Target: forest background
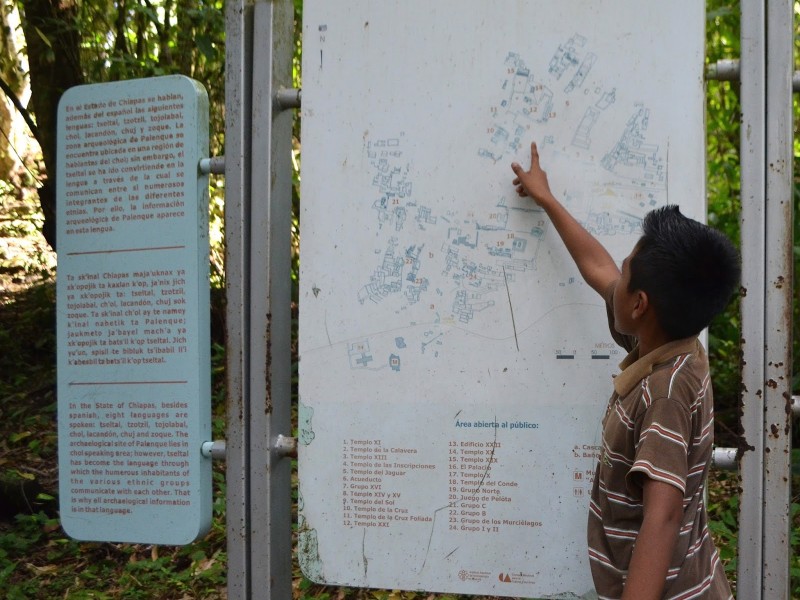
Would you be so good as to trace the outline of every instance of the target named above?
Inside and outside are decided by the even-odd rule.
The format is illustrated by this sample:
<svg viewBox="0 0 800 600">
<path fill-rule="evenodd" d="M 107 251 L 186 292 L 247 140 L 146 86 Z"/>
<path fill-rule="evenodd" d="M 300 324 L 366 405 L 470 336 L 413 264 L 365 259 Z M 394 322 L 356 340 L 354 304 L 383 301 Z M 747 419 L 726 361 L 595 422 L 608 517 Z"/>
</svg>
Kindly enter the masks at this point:
<svg viewBox="0 0 800 600">
<path fill-rule="evenodd" d="M 0 595 L 11 600 L 33 598 L 157 598 L 161 599 L 224 598 L 226 578 L 224 465 L 214 466 L 214 524 L 206 538 L 186 547 L 77 542 L 66 537 L 59 525 L 57 507 L 55 345 L 55 186 L 56 110 L 61 93 L 75 85 L 180 73 L 204 83 L 210 97 L 211 155 L 224 155 L 224 5 L 217 0 L 0 0 L 0 269 Z M 708 221 L 739 243 L 740 196 L 739 191 L 739 101 L 736 83 L 707 82 Z M 737 300 L 710 326 L 709 341 L 716 400 L 718 446 L 737 446 L 740 390 L 740 320 Z M 223 439 L 225 426 L 224 321 L 225 306 L 224 231 L 224 178 L 212 176 L 210 204 L 214 429 L 215 439 Z M 714 534 L 731 579 L 736 580 L 738 498 L 736 474 L 713 472 L 709 504 Z M 707 63 L 739 57 L 739 2 L 707 0 Z M 294 598 L 373 598 L 377 599 L 456 598 L 425 593 L 324 587 L 305 580 L 294 560 Z M 298 229 L 301 146 L 300 123 L 296 117 L 293 144 L 293 281 L 297 281 L 300 239 Z M 792 503 L 793 532 L 791 569 L 793 597 L 800 598 L 800 486 L 794 485 Z M 800 294 L 794 285 L 794 394 L 800 393 Z M 800 184 L 795 160 L 794 213 L 795 282 L 800 274 Z M 295 0 L 294 85 L 301 88 L 300 72 L 302 0 Z M 793 479 L 800 483 L 800 458 L 797 454 Z M 800 2 L 795 3 L 795 23 L 800 22 Z M 799 111 L 795 101 L 795 130 Z"/>
</svg>

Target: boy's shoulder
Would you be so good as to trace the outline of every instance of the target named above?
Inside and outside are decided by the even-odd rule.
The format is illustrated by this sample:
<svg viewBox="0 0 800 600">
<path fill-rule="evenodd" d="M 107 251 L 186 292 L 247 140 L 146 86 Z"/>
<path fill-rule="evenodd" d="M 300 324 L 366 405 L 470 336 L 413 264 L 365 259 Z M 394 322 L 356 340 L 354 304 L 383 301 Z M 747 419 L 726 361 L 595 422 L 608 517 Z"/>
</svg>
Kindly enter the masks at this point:
<svg viewBox="0 0 800 600">
<path fill-rule="evenodd" d="M 647 386 L 653 399 L 664 398 L 669 398 L 691 407 L 706 391 L 710 379 L 708 359 L 704 348 L 698 339 L 694 338 L 677 345 L 676 351 L 653 366 L 653 370 L 648 379 Z"/>
<path fill-rule="evenodd" d="M 707 357 L 704 348 L 697 338 L 686 338 L 667 343 L 643 357 L 638 357 L 635 350 L 622 362 L 623 371 L 614 379 L 614 387 L 620 397 L 626 397 L 639 386 L 653 399 L 667 397 L 679 398 L 691 392 L 696 395 L 698 388 L 704 385 L 708 378 L 709 370 Z"/>
</svg>

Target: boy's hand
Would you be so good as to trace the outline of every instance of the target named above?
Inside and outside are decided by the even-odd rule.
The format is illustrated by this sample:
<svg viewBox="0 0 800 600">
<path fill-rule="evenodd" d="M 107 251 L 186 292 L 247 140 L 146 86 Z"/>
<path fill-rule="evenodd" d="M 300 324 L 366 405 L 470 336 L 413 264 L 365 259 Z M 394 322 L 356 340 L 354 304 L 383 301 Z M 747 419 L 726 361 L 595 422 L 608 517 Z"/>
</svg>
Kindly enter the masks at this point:
<svg viewBox="0 0 800 600">
<path fill-rule="evenodd" d="M 619 279 L 620 273 L 613 259 L 607 251 L 565 208 L 554 196 L 550 189 L 546 173 L 541 169 L 536 144 L 531 143 L 531 168 L 526 171 L 517 162 L 511 165 L 516 176 L 513 183 L 519 196 L 530 196 L 546 213 L 576 264 L 582 276 L 592 289 L 603 295 L 608 290 L 611 283 Z"/>
<path fill-rule="evenodd" d="M 529 170 L 525 171 L 522 166 L 515 162 L 510 165 L 516 176 L 512 182 L 516 187 L 517 192 L 521 197 L 529 196 L 540 206 L 553 198 L 547 178 L 547 174 L 540 168 L 539 155 L 535 142 L 531 144 L 531 165 Z"/>
</svg>

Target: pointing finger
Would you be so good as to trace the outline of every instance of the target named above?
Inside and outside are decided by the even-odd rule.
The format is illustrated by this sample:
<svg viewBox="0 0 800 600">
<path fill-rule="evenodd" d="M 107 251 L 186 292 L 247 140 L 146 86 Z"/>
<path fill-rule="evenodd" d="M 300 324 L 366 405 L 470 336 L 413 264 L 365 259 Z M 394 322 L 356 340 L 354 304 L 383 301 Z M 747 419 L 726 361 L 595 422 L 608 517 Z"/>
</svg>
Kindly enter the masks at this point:
<svg viewBox="0 0 800 600">
<path fill-rule="evenodd" d="M 539 160 L 539 156 L 537 146 L 535 142 L 531 142 L 531 163 L 532 165 L 536 164 L 538 165 Z"/>
</svg>

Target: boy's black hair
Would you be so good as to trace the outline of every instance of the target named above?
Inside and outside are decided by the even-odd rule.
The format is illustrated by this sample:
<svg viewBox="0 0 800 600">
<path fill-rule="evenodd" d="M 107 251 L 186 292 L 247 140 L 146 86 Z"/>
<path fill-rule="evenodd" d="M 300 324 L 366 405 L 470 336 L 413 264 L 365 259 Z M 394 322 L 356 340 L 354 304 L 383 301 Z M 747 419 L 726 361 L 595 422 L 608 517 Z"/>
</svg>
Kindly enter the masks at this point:
<svg viewBox="0 0 800 600">
<path fill-rule="evenodd" d="M 737 250 L 727 237 L 720 232 L 681 214 L 677 205 L 668 205 L 649 212 L 643 220 L 643 234 L 630 261 L 630 281 L 628 291 L 643 290 L 654 309 L 659 324 L 667 335 L 674 340 L 697 335 L 727 304 L 740 279 L 740 262 Z"/>
</svg>

